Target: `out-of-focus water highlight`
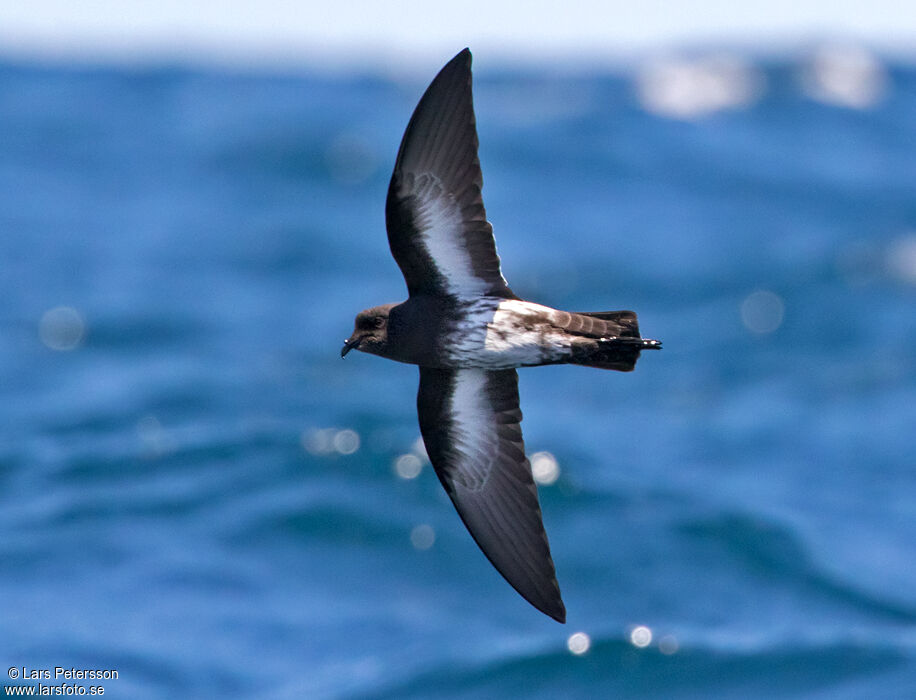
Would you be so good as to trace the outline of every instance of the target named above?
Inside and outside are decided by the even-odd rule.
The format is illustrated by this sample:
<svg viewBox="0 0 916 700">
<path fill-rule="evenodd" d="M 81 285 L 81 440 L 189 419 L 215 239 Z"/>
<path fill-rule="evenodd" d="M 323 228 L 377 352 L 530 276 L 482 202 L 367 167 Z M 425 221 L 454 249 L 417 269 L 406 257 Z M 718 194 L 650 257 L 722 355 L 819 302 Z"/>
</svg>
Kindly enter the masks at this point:
<svg viewBox="0 0 916 700">
<path fill-rule="evenodd" d="M 523 425 L 570 621 L 563 627 L 536 612 L 510 589 L 475 548 L 426 461 L 415 416 L 416 368 L 338 350 L 360 308 L 404 298 L 404 284 L 387 248 L 382 205 L 399 138 L 425 82 L 368 75 L 250 74 L 187 68 L 128 68 L 0 63 L 0 658 L 8 667 L 118 669 L 120 678 L 103 682 L 112 697 L 393 698 L 467 697 L 890 698 L 916 693 L 916 73 L 857 50 L 832 48 L 777 62 L 719 53 L 648 62 L 633 73 L 516 71 L 480 64 L 475 85 L 486 201 L 508 281 L 526 299 L 573 310 L 636 309 L 644 335 L 664 340 L 664 351 L 645 354 L 632 375 L 562 366 L 521 370 Z"/>
</svg>

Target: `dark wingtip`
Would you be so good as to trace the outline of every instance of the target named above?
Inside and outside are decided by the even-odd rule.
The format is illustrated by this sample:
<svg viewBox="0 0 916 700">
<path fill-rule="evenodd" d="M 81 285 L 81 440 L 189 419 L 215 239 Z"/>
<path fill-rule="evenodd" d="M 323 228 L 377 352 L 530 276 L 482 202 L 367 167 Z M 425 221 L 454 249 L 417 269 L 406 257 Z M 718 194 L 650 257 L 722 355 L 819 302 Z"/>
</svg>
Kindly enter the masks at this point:
<svg viewBox="0 0 916 700">
<path fill-rule="evenodd" d="M 468 68 L 470 68 L 472 60 L 472 55 L 469 49 L 466 47 L 462 50 L 451 59 L 447 65 L 458 64 L 462 64 Z"/>
<path fill-rule="evenodd" d="M 547 597 L 531 597 L 516 589 L 522 596 L 528 602 L 538 610 L 559 623 L 565 624 L 566 620 L 566 608 L 559 594 L 559 589 L 554 579 L 554 584 L 556 587 L 556 597 L 551 596 Z"/>
<path fill-rule="evenodd" d="M 553 619 L 562 624 L 566 624 L 566 610 L 564 604 L 559 600 L 559 605 L 557 609 L 550 611 L 542 611 L 544 612 Z"/>
</svg>

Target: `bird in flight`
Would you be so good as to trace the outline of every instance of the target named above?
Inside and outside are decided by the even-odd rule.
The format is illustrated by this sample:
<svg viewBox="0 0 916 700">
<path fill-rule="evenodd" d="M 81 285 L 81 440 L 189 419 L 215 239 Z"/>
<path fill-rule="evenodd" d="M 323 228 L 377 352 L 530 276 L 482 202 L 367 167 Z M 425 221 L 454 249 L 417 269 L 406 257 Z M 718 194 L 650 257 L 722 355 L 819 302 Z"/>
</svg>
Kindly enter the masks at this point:
<svg viewBox="0 0 916 700">
<path fill-rule="evenodd" d="M 352 349 L 419 366 L 418 412 L 420 429 L 431 464 L 474 540 L 500 574 L 532 605 L 558 622 L 565 622 L 566 610 L 562 600 L 530 466 L 523 443 L 516 367 L 566 363 L 631 372 L 642 350 L 661 348 L 661 342 L 640 337 L 636 314 L 630 311 L 566 312 L 526 301 L 514 294 L 502 274 L 492 229 L 481 197 L 482 179 L 472 98 L 471 53 L 466 48 L 445 65 L 426 90 L 409 121 L 401 143 L 387 195 L 386 226 L 391 251 L 406 280 L 409 296 L 405 302 L 372 307 L 357 314 L 353 334 L 343 343 L 342 357 Z"/>
</svg>

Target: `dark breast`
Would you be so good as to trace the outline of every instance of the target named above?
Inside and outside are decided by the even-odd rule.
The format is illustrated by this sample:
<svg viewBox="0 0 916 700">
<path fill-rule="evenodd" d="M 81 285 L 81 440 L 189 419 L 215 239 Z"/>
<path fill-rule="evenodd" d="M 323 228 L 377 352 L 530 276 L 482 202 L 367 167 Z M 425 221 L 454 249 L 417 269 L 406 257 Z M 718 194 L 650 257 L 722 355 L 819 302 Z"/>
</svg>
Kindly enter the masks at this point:
<svg viewBox="0 0 916 700">
<path fill-rule="evenodd" d="M 442 359 L 442 346 L 445 341 L 446 328 L 450 307 L 447 300 L 423 296 L 416 296 L 394 307 L 389 314 L 388 327 L 388 348 L 391 358 L 402 362 L 429 367 L 440 367 Z"/>
</svg>

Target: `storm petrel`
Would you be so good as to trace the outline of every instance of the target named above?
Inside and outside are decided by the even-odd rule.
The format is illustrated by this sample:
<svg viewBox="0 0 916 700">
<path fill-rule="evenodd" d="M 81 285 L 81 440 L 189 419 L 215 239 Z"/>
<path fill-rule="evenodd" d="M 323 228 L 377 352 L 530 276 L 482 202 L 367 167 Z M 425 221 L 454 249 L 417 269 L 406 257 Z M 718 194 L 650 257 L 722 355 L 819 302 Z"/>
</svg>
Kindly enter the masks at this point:
<svg viewBox="0 0 916 700">
<path fill-rule="evenodd" d="M 565 363 L 631 372 L 642 350 L 660 348 L 661 342 L 640 338 L 636 314 L 630 311 L 569 313 L 522 300 L 511 291 L 501 272 L 492 229 L 481 198 L 482 179 L 472 98 L 471 53 L 465 48 L 440 71 L 420 100 L 404 133 L 387 194 L 386 225 L 391 252 L 406 280 L 409 296 L 405 302 L 374 307 L 357 314 L 353 334 L 345 341 L 341 356 L 353 349 L 419 366 L 418 414 L 421 433 L 433 467 L 473 539 L 502 576 L 533 606 L 561 623 L 566 615 L 543 523 L 536 489 L 523 443 L 516 367 Z"/>
</svg>

